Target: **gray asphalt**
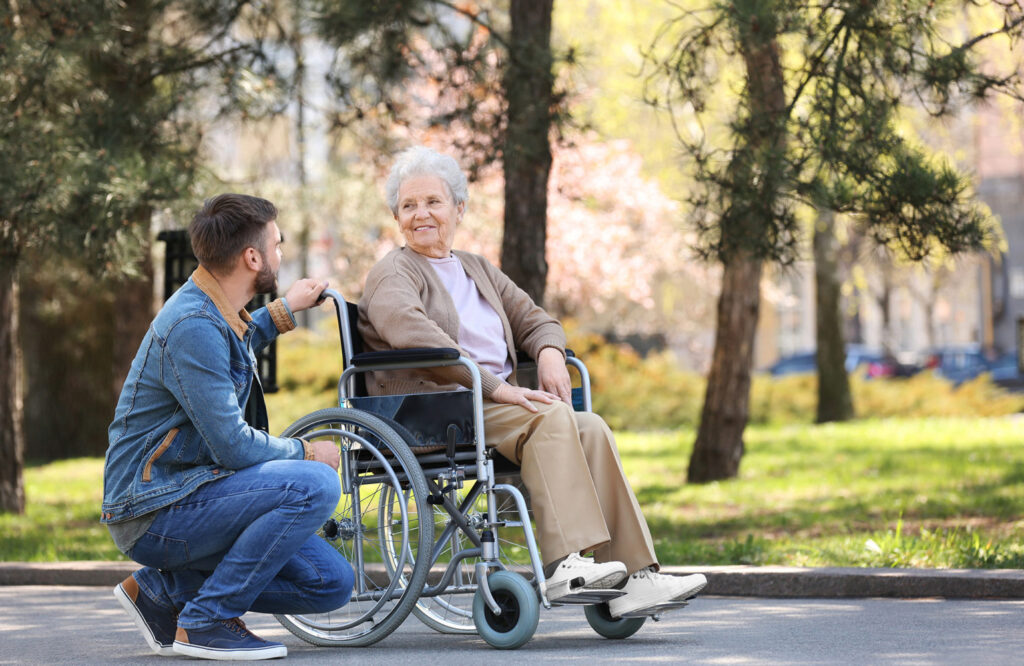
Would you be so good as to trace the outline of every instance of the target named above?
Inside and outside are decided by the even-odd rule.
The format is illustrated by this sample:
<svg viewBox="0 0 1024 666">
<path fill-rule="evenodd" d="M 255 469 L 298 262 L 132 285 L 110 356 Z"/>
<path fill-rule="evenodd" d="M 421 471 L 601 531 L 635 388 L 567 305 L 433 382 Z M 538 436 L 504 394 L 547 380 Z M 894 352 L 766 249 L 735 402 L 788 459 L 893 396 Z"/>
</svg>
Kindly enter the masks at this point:
<svg viewBox="0 0 1024 666">
<path fill-rule="evenodd" d="M 659 623 L 649 622 L 634 636 L 621 642 L 602 639 L 589 628 L 580 609 L 565 607 L 543 611 L 535 639 L 517 651 L 494 651 L 475 636 L 439 635 L 410 617 L 393 635 L 368 648 L 331 649 L 308 646 L 284 630 L 272 617 L 252 614 L 245 618 L 250 627 L 264 637 L 285 642 L 289 649 L 288 663 L 328 664 L 343 663 L 442 665 L 552 663 L 584 661 L 599 664 L 644 663 L 743 664 L 1024 664 L 1024 600 L 930 599 L 777 599 L 709 596 L 696 599 L 689 607 L 666 614 Z M 106 587 L 43 586 L 0 586 L 0 664 L 164 664 L 181 660 L 154 656 Z"/>
</svg>

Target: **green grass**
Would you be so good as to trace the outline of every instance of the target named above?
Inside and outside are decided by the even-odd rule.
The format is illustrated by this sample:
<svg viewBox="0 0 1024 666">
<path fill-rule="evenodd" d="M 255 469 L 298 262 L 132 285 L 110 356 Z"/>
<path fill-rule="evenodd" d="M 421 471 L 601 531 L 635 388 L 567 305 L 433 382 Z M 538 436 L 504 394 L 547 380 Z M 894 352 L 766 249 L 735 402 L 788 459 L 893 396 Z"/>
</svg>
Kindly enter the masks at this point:
<svg viewBox="0 0 1024 666">
<path fill-rule="evenodd" d="M 1022 419 L 1011 417 L 999 419 L 944 419 L 865 421 L 838 425 L 759 427 L 747 428 L 745 455 L 738 479 L 701 485 L 684 485 L 686 464 L 693 438 L 692 432 L 653 434 L 622 434 L 619 439 L 624 463 L 650 523 L 660 557 L 668 563 L 721 564 L 771 564 L 801 566 L 871 566 L 1017 568 L 1024 566 L 1024 449 L 1021 445 Z"/>
<path fill-rule="evenodd" d="M 102 496 L 103 459 L 99 458 L 82 458 L 61 461 L 44 465 L 29 465 L 25 471 L 26 511 L 24 515 L 0 514 L 0 561 L 23 561 L 120 560 L 126 559 L 114 546 L 106 527 L 98 523 Z"/>
<path fill-rule="evenodd" d="M 943 419 L 866 421 L 824 426 L 755 426 L 747 429 L 745 454 L 738 479 L 702 485 L 685 484 L 685 472 L 694 434 L 689 430 L 658 433 L 620 433 L 619 440 L 625 467 L 647 516 L 661 561 L 667 564 L 772 564 L 802 566 L 899 566 L 946 568 L 1024 568 L 1024 419 L 1013 417 L 994 419 Z M 27 512 L 24 516 L 0 515 L 0 560 L 44 561 L 121 558 L 97 521 L 102 483 L 102 460 L 80 459 L 29 467 L 26 471 Z"/>
</svg>

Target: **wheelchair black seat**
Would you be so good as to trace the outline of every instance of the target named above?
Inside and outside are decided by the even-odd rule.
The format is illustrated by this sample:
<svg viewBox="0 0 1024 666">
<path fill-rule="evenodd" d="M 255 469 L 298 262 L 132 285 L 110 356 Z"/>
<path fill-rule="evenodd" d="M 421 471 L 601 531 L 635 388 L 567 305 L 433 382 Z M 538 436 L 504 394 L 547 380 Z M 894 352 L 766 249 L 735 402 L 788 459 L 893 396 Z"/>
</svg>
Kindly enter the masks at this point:
<svg viewBox="0 0 1024 666">
<path fill-rule="evenodd" d="M 472 393 L 468 391 L 450 391 L 433 393 L 351 397 L 347 398 L 348 406 L 373 413 L 399 424 L 415 440 L 409 443 L 414 452 L 422 453 L 444 449 L 453 427 L 456 447 L 475 449 L 474 436 Z"/>
</svg>

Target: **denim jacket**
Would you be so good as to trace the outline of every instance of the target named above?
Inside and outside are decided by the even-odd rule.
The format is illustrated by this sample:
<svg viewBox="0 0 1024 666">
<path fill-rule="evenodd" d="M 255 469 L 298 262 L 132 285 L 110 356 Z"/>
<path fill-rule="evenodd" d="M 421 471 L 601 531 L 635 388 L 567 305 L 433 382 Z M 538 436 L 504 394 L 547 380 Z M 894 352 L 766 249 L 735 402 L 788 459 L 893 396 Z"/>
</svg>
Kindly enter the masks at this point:
<svg viewBox="0 0 1024 666">
<path fill-rule="evenodd" d="M 119 399 L 109 435 L 104 474 L 104 490 L 101 523 L 117 523 L 155 511 L 192 493 L 199 485 L 230 475 L 233 471 L 270 460 L 307 458 L 307 445 L 300 439 L 274 437 L 245 423 L 244 410 L 257 372 L 255 352 L 296 325 L 284 299 L 279 299 L 249 315 L 245 310 L 235 313 L 213 276 L 201 266 L 166 303 L 153 321 L 134 360 Z"/>
</svg>

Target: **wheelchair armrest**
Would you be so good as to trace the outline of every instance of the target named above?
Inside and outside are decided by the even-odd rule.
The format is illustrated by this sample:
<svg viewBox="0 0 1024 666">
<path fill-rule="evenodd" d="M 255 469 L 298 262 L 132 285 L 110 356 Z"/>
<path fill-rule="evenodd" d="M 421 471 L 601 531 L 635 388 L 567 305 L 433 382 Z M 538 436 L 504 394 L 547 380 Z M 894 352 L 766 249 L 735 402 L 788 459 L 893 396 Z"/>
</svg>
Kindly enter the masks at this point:
<svg viewBox="0 0 1024 666">
<path fill-rule="evenodd" d="M 365 352 L 353 356 L 351 362 L 353 366 L 357 367 L 370 365 L 414 363 L 436 361 L 454 361 L 459 359 L 460 355 L 459 351 L 453 348 L 412 348 L 407 349 L 371 352 Z"/>
</svg>

